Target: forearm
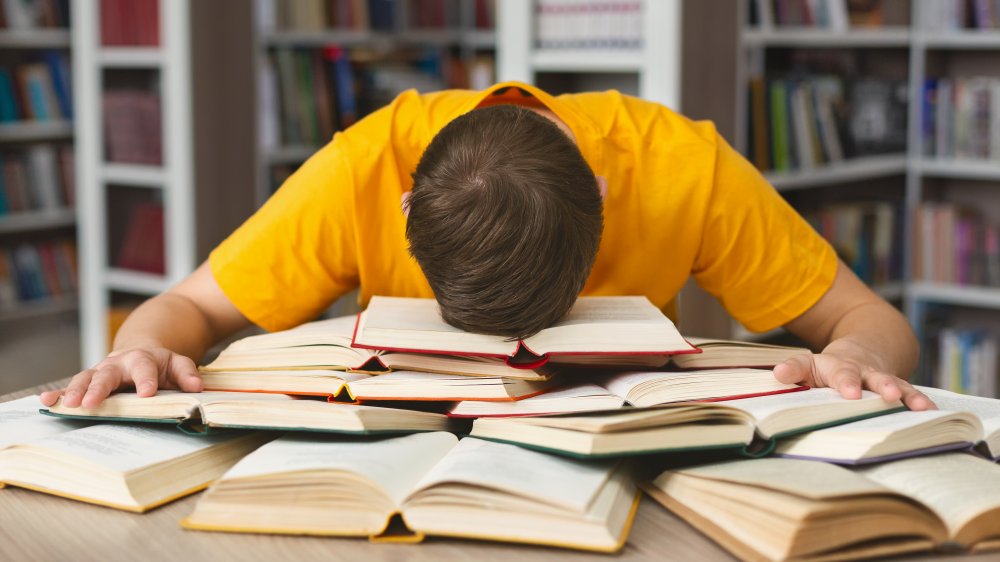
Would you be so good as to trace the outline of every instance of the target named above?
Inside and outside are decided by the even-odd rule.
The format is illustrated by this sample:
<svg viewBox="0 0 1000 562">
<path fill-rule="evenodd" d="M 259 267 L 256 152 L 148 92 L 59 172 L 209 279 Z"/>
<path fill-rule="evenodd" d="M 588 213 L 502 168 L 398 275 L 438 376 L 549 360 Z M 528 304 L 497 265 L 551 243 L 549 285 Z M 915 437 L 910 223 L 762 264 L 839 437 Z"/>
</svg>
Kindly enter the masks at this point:
<svg viewBox="0 0 1000 562">
<path fill-rule="evenodd" d="M 141 305 L 132 312 L 118 331 L 113 344 L 113 353 L 129 349 L 149 347 L 161 347 L 191 358 L 196 361 L 204 355 L 208 348 L 225 335 L 218 333 L 209 320 L 192 300 L 185 296 L 168 292 L 152 298 Z"/>
<path fill-rule="evenodd" d="M 893 307 L 882 301 L 862 303 L 851 309 L 838 320 L 830 333 L 829 342 L 823 349 L 823 353 L 832 353 L 876 368 L 883 372 L 895 375 L 908 380 L 917 367 L 919 356 L 919 347 L 916 337 L 904 317 Z"/>
</svg>

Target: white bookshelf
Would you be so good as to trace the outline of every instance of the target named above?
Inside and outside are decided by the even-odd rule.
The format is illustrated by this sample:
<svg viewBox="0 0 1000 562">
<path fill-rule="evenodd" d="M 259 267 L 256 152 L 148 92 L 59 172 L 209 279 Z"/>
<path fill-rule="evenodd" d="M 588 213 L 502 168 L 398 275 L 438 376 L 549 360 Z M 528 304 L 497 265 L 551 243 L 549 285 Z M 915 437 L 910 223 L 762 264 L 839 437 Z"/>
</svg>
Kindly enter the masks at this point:
<svg viewBox="0 0 1000 562">
<path fill-rule="evenodd" d="M 535 3 L 531 0 L 505 0 L 498 2 L 497 27 L 497 81 L 514 80 L 536 84 L 539 73 L 549 72 L 586 74 L 595 73 L 608 73 L 620 75 L 635 75 L 638 80 L 638 96 L 677 109 L 680 104 L 681 41 L 681 0 L 645 0 L 642 4 L 642 46 L 638 48 L 600 49 L 538 49 L 535 44 Z"/>
<path fill-rule="evenodd" d="M 0 215 L 0 237 L 18 237 L 25 240 L 57 230 L 71 231 L 77 224 L 76 210 L 71 208 L 50 208 L 21 211 L 10 211 Z M 23 57 L 29 57 L 36 51 L 51 50 L 69 53 L 71 33 L 69 29 L 60 28 L 0 29 L 0 49 L 5 55 L 8 65 L 12 64 L 16 66 Z M 72 142 L 74 135 L 74 122 L 60 119 L 44 121 L 28 120 L 0 123 L 0 147 L 27 143 Z M 0 323 L 14 322 L 58 314 L 74 312 L 77 308 L 78 300 L 75 295 L 51 295 L 41 299 L 28 300 L 0 307 Z"/>
<path fill-rule="evenodd" d="M 335 29 L 310 30 L 276 29 L 274 23 L 278 0 L 254 0 L 255 8 L 254 38 L 258 79 L 264 76 L 269 52 L 276 48 L 320 48 L 334 45 L 345 49 L 364 48 L 383 53 L 408 48 L 423 48 L 427 47 L 456 48 L 464 61 L 470 63 L 477 53 L 494 50 L 497 43 L 497 33 L 491 30 L 476 29 L 474 20 L 475 0 L 459 0 L 459 25 L 452 29 L 414 29 L 407 26 L 407 2 L 396 1 L 394 17 L 398 23 L 398 29 L 391 31 Z M 258 149 L 256 166 L 257 174 L 256 198 L 258 206 L 268 199 L 271 192 L 271 170 L 276 165 L 300 165 L 321 147 L 308 145 L 282 145 L 270 147 L 263 146 L 261 124 L 265 119 L 258 107 L 257 127 Z M 279 128 L 281 119 L 279 110 Z M 258 97 L 260 84 L 258 80 Z"/>
<path fill-rule="evenodd" d="M 778 191 L 792 191 L 822 187 L 881 177 L 905 174 L 908 162 L 905 154 L 897 155 L 882 155 L 857 158 L 825 166 L 787 172 L 769 172 L 764 175 Z"/>
<path fill-rule="evenodd" d="M 190 7 L 189 0 L 160 1 L 159 5 L 160 45 L 156 47 L 102 47 L 100 39 L 100 4 L 98 0 L 73 0 L 72 4 L 73 32 L 73 68 L 75 79 L 75 113 L 78 117 L 78 147 L 76 156 L 79 215 L 78 240 L 80 251 L 82 360 L 84 365 L 96 364 L 109 350 L 108 321 L 112 291 L 144 297 L 159 293 L 191 272 L 196 264 L 194 234 L 194 192 L 191 96 Z M 154 167 L 106 163 L 103 155 L 104 137 L 102 107 L 103 76 L 106 69 L 143 69 L 157 71 L 161 104 L 163 165 Z M 106 205 L 109 184 L 161 189 L 164 214 L 166 275 L 161 276 L 115 269 L 109 264 L 109 223 Z"/>
</svg>

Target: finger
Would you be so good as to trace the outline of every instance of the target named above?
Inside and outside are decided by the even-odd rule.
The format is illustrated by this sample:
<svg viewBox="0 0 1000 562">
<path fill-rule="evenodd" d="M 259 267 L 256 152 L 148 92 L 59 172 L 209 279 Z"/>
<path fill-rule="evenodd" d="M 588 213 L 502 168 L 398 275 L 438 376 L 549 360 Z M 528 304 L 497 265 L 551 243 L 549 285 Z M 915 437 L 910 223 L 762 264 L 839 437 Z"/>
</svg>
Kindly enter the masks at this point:
<svg viewBox="0 0 1000 562">
<path fill-rule="evenodd" d="M 203 388 L 203 384 L 195 364 L 190 358 L 175 353 L 171 358 L 169 367 L 170 369 L 169 376 L 173 378 L 172 382 L 183 391 L 188 392 L 201 392 Z"/>
<path fill-rule="evenodd" d="M 92 369 L 88 369 L 77 374 L 73 377 L 65 390 L 63 401 L 63 405 L 67 407 L 79 407 L 83 396 L 88 386 L 95 371 Z"/>
<path fill-rule="evenodd" d="M 94 408 L 100 405 L 105 398 L 110 395 L 113 390 L 117 389 L 123 379 L 124 370 L 118 363 L 109 363 L 101 366 L 93 376 L 86 392 L 81 402 L 82 406 L 86 408 Z"/>
<path fill-rule="evenodd" d="M 811 355 L 804 354 L 791 357 L 781 364 L 774 366 L 773 373 L 775 379 L 782 383 L 789 384 L 794 384 L 799 383 L 813 385 L 814 380 L 813 373 L 814 364 Z"/>
<path fill-rule="evenodd" d="M 917 411 L 938 409 L 931 399 L 916 389 L 909 383 L 905 381 L 900 381 L 900 385 L 902 392 L 902 401 L 910 410 Z"/>
<path fill-rule="evenodd" d="M 844 363 L 835 368 L 835 369 L 826 379 L 829 387 L 837 389 L 844 398 L 849 399 L 859 399 L 861 395 L 862 376 L 860 371 L 857 367 Z"/>
<path fill-rule="evenodd" d="M 901 385 L 902 380 L 893 375 L 877 371 L 873 371 L 863 376 L 865 386 L 870 390 L 876 392 L 887 402 L 894 402 L 901 399 L 903 392 Z"/>
<path fill-rule="evenodd" d="M 59 397 L 63 395 L 63 390 L 55 390 L 51 391 L 47 391 L 40 394 L 40 402 L 44 405 L 48 407 L 52 406 L 58 401 Z"/>
<path fill-rule="evenodd" d="M 156 363 L 149 357 L 143 354 L 139 354 L 131 359 L 128 366 L 132 380 L 134 383 L 137 395 L 141 397 L 148 397 L 154 395 L 157 391 L 159 375 L 159 369 Z"/>
</svg>

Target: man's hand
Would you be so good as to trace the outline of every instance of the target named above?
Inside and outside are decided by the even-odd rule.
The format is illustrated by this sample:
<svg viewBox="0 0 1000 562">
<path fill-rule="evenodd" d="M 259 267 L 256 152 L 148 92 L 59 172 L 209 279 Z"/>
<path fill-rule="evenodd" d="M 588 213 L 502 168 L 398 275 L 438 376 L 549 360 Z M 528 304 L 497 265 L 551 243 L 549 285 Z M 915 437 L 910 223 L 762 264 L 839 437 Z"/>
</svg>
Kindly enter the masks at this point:
<svg viewBox="0 0 1000 562">
<path fill-rule="evenodd" d="M 774 367 L 773 372 L 776 379 L 783 383 L 799 383 L 814 387 L 830 387 L 838 390 L 843 397 L 849 399 L 860 399 L 862 388 L 878 393 L 886 401 L 901 400 L 911 410 L 935 409 L 934 403 L 905 380 L 867 365 L 861 362 L 830 353 L 822 353 L 796 356 Z"/>
<path fill-rule="evenodd" d="M 188 392 L 200 392 L 203 386 L 195 364 L 190 358 L 160 347 L 126 349 L 114 352 L 98 364 L 75 375 L 65 389 L 41 393 L 41 402 L 48 407 L 55 404 L 60 395 L 64 395 L 63 404 L 68 407 L 96 407 L 115 390 L 126 387 L 134 387 L 139 396 L 146 397 L 154 395 L 158 389 L 178 389 Z"/>
</svg>

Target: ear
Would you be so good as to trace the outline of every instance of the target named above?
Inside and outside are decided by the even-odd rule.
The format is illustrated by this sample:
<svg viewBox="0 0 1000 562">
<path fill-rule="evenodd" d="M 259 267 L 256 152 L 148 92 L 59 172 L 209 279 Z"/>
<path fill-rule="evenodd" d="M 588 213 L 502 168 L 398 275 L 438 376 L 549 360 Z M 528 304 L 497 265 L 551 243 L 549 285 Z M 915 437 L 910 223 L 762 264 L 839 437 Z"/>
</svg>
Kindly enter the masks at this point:
<svg viewBox="0 0 1000 562">
<path fill-rule="evenodd" d="M 606 198 L 608 187 L 607 181 L 605 177 L 597 175 L 596 178 L 599 191 L 602 201 Z"/>
<path fill-rule="evenodd" d="M 408 202 L 412 192 L 411 191 L 407 191 L 401 194 L 401 209 L 404 215 L 408 218 L 409 211 L 409 207 Z"/>
</svg>

